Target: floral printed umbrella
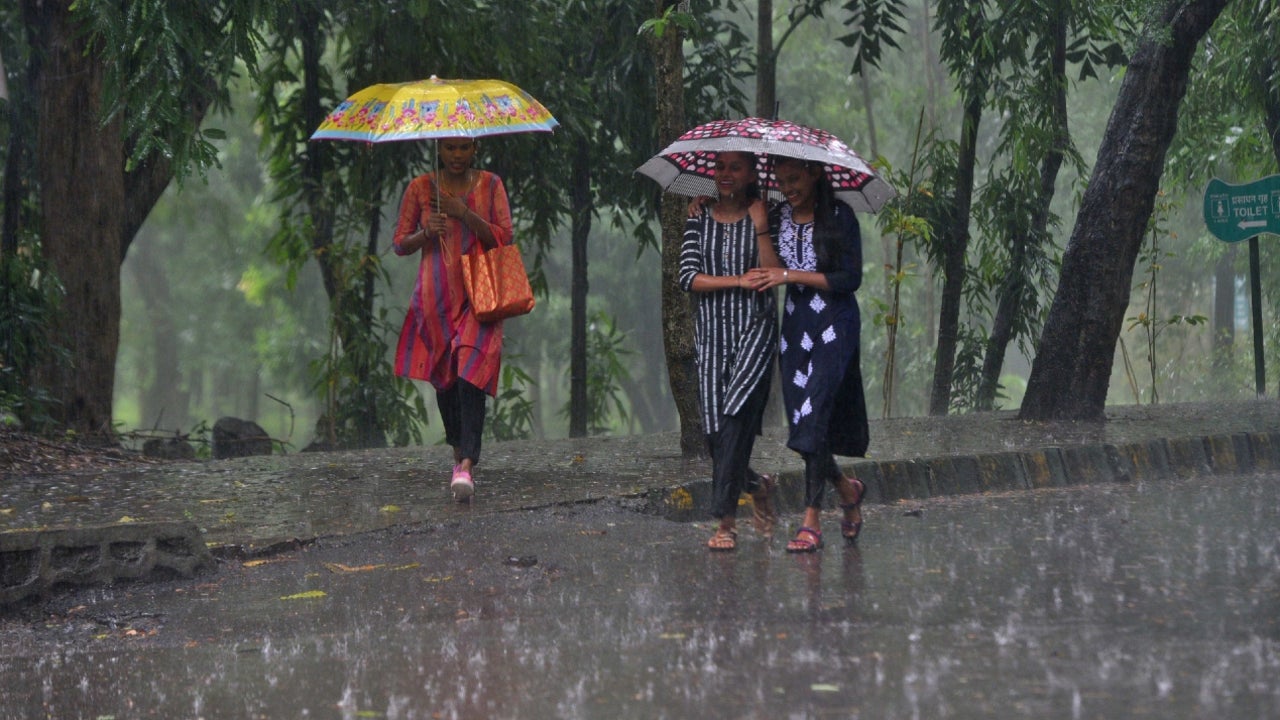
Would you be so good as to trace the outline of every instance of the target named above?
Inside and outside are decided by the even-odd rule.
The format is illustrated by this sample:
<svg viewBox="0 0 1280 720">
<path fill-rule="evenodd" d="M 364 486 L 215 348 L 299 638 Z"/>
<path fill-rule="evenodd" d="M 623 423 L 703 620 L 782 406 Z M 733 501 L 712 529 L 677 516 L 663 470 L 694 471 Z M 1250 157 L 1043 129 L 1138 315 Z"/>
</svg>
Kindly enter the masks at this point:
<svg viewBox="0 0 1280 720">
<path fill-rule="evenodd" d="M 768 156 L 783 156 L 822 163 L 836 196 L 858 212 L 876 212 L 897 193 L 859 156 L 837 137 L 826 131 L 786 121 L 750 117 L 739 120 L 721 120 L 703 124 L 688 131 L 636 171 L 657 181 L 666 191 L 688 196 L 715 196 L 714 167 L 717 153 L 733 151 L 756 153 L 760 188 L 767 198 L 781 199 L 781 193 Z"/>
<path fill-rule="evenodd" d="M 310 139 L 345 140 L 380 142 L 465 137 L 475 138 L 495 135 L 528 132 L 550 132 L 559 124 L 545 107 L 526 92 L 507 82 L 489 79 L 469 80 L 432 78 L 413 82 L 374 84 L 352 95 L 326 117 Z"/>
</svg>

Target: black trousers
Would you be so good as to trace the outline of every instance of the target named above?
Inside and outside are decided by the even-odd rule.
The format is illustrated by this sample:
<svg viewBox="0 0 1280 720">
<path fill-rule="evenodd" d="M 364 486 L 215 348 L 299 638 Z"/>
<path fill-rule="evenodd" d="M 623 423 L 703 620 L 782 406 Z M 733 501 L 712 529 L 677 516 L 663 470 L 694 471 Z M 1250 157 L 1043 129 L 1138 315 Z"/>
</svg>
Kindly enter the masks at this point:
<svg viewBox="0 0 1280 720">
<path fill-rule="evenodd" d="M 827 449 L 816 453 L 800 453 L 805 463 L 805 504 L 807 508 L 820 508 L 823 502 L 827 485 L 837 486 L 842 480 L 843 476 L 836 462 L 833 454 Z"/>
<path fill-rule="evenodd" d="M 767 403 L 769 384 L 767 375 L 749 396 L 737 414 L 722 416 L 719 430 L 707 435 L 709 449 L 713 465 L 712 513 L 715 518 L 735 517 L 741 492 L 756 492 L 760 485 L 760 476 L 748 466 Z"/>
<path fill-rule="evenodd" d="M 486 397 L 484 392 L 467 381 L 459 379 L 449 389 L 436 392 L 437 403 L 443 422 L 447 444 L 456 449 L 461 458 L 470 459 L 473 465 L 478 464 L 480 457 L 483 430 L 486 411 Z"/>
</svg>

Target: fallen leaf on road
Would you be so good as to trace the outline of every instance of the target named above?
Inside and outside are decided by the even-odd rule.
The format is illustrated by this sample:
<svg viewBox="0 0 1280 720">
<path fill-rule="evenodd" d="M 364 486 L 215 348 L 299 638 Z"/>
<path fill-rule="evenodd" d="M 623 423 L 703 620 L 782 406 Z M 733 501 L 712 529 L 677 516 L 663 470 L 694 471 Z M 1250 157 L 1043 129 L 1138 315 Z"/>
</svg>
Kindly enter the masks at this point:
<svg viewBox="0 0 1280 720">
<path fill-rule="evenodd" d="M 403 510 L 398 506 L 393 504 L 382 506 L 379 510 L 381 513 L 385 513 L 389 514 L 401 512 Z"/>
<path fill-rule="evenodd" d="M 328 595 L 323 591 L 317 590 L 313 590 L 291 595 L 283 596 L 278 599 L 285 601 L 293 600 L 316 599 L 325 597 Z"/>
<path fill-rule="evenodd" d="M 125 515 L 120 518 L 116 522 L 124 524 L 132 523 L 136 522 L 136 519 L 131 517 L 127 515 Z"/>
<path fill-rule="evenodd" d="M 350 566 L 339 563 L 324 563 L 325 567 L 334 573 L 346 573 L 365 572 L 374 570 L 385 567 L 385 564 L 373 564 L 358 566 Z"/>
<path fill-rule="evenodd" d="M 274 563 L 287 562 L 292 562 L 294 558 L 271 558 L 267 559 L 259 559 L 246 561 L 242 563 L 243 567 L 251 568 Z"/>
<path fill-rule="evenodd" d="M 810 689 L 815 692 L 839 692 L 840 689 L 838 685 L 828 684 L 812 684 Z"/>
<path fill-rule="evenodd" d="M 407 564 L 398 566 L 391 568 L 394 571 L 400 571 L 404 570 L 415 569 L 421 567 L 421 563 L 414 562 Z"/>
<path fill-rule="evenodd" d="M 691 494 L 686 490 L 682 488 L 677 488 L 670 493 L 666 500 L 668 504 L 673 506 L 677 509 L 684 510 L 692 509 L 693 505 L 693 499 Z"/>
</svg>

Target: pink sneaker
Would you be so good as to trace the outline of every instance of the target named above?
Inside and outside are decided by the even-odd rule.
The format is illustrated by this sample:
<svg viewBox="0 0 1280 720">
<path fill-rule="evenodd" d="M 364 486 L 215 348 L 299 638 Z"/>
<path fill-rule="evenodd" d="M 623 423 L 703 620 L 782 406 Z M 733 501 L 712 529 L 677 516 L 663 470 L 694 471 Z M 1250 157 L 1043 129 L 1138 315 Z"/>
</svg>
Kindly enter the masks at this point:
<svg viewBox="0 0 1280 720">
<path fill-rule="evenodd" d="M 456 465 L 453 469 L 452 480 L 451 479 L 450 489 L 455 500 L 459 502 L 468 502 L 474 493 L 474 484 L 469 472 L 462 469 L 460 465 Z"/>
</svg>

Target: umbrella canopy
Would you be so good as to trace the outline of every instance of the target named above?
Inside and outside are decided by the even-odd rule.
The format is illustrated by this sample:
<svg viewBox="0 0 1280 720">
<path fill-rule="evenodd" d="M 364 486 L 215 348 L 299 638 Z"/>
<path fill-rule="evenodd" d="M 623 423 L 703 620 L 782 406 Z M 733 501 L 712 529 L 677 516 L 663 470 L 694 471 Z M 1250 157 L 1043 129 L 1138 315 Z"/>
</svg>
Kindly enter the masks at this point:
<svg viewBox="0 0 1280 720">
<path fill-rule="evenodd" d="M 426 80 L 372 85 L 350 96 L 326 117 L 310 139 L 345 140 L 379 142 L 466 137 L 474 138 L 504 134 L 530 132 L 549 132 L 559 124 L 549 111 L 529 94 L 512 84 L 494 79 L 463 80 L 433 77 Z"/>
<path fill-rule="evenodd" d="M 656 181 L 667 191 L 688 196 L 715 196 L 714 164 L 718 153 L 736 151 L 756 154 L 760 189 L 767 197 L 777 200 L 782 198 L 769 156 L 782 156 L 821 163 L 837 197 L 849 204 L 854 211 L 875 212 L 896 195 L 896 191 L 859 156 L 837 137 L 823 130 L 785 121 L 750 117 L 739 120 L 720 120 L 698 126 L 688 131 L 636 170 Z"/>
</svg>

